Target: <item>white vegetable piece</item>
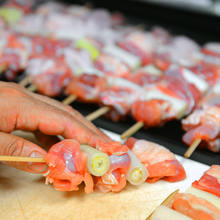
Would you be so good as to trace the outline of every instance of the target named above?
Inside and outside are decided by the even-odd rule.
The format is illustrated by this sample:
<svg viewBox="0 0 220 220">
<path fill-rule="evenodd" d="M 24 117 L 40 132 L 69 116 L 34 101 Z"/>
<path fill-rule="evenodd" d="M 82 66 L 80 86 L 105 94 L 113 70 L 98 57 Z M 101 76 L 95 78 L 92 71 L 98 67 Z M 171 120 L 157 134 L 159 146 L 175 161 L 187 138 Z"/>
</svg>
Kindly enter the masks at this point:
<svg viewBox="0 0 220 220">
<path fill-rule="evenodd" d="M 127 174 L 127 180 L 128 180 L 130 184 L 135 185 L 139 185 L 145 182 L 145 181 L 149 175 L 147 169 L 145 167 L 134 154 L 134 153 L 129 150 L 128 153 L 131 159 L 131 164 L 129 170 Z"/>
<path fill-rule="evenodd" d="M 162 75 L 162 71 L 157 68 L 153 65 L 147 65 L 142 68 L 147 74 L 158 76 Z"/>
<path fill-rule="evenodd" d="M 174 111 L 177 116 L 177 118 L 179 118 L 183 117 L 185 113 L 187 108 L 187 104 L 186 102 L 182 100 L 169 95 L 165 94 L 156 88 L 154 89 L 150 89 L 150 90 L 145 92 L 141 98 L 143 100 L 150 100 L 154 99 L 161 100 L 165 100 L 171 103 L 171 105 Z"/>
<path fill-rule="evenodd" d="M 117 58 L 128 65 L 130 67 L 133 69 L 134 69 L 140 66 L 141 62 L 139 58 L 136 56 L 116 46 L 112 44 L 113 45 L 108 45 L 102 50 L 107 54 Z"/>
<path fill-rule="evenodd" d="M 187 82 L 188 82 L 195 85 L 199 91 L 202 91 L 200 92 L 205 93 L 208 89 L 209 86 L 207 82 L 193 73 L 193 72 L 188 69 L 184 68 L 183 71 L 183 76 Z"/>
</svg>

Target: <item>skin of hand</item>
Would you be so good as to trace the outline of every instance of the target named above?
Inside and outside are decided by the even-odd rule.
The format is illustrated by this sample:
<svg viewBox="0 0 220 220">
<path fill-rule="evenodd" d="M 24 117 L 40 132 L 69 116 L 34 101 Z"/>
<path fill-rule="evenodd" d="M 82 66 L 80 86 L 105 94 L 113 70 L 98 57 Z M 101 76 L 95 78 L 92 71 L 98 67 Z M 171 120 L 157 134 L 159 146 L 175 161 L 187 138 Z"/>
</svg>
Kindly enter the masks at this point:
<svg viewBox="0 0 220 220">
<path fill-rule="evenodd" d="M 49 143 L 50 146 L 58 141 L 56 135 L 60 135 L 66 138 L 78 140 L 81 144 L 88 144 L 95 147 L 97 140 L 101 139 L 105 141 L 110 141 L 110 138 L 107 136 L 86 119 L 78 112 L 71 107 L 63 104 L 57 101 L 41 95 L 29 92 L 19 85 L 12 83 L 0 82 L 0 155 L 14 156 L 43 157 L 47 153 L 44 149 L 37 145 L 20 137 L 15 136 L 9 133 L 15 130 L 21 130 L 34 132 L 39 141 L 40 142 Z M 12 162 L 5 162 L 9 165 L 28 172 L 37 173 L 44 172 L 47 168 L 46 164 L 36 163 Z"/>
</svg>

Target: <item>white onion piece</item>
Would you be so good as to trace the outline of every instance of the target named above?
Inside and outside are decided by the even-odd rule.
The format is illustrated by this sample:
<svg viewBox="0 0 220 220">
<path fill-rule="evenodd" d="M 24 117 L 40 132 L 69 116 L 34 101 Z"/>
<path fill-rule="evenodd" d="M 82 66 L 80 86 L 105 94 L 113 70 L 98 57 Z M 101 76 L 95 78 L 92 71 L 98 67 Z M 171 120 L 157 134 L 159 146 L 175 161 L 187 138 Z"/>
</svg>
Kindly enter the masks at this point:
<svg viewBox="0 0 220 220">
<path fill-rule="evenodd" d="M 139 185 L 145 182 L 145 181 L 149 175 L 147 169 L 145 167 L 131 151 L 129 149 L 128 154 L 131 159 L 131 163 L 130 168 L 127 174 L 127 179 L 130 184 L 135 185 Z"/>
<path fill-rule="evenodd" d="M 99 151 L 92 147 L 88 145 L 80 145 L 80 149 L 81 151 L 86 153 L 87 155 L 87 167 L 90 173 L 95 176 L 102 176 L 109 170 L 110 164 L 110 159 L 107 154 Z"/>
</svg>

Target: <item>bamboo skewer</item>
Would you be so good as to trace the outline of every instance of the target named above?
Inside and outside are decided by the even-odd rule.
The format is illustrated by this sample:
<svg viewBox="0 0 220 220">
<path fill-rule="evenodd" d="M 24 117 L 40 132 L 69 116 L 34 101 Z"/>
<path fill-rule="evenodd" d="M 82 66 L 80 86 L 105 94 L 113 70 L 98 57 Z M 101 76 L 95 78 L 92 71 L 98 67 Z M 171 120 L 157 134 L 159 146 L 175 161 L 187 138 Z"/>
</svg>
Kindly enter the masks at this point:
<svg viewBox="0 0 220 220">
<path fill-rule="evenodd" d="M 33 84 L 31 84 L 27 89 L 28 91 L 33 92 L 37 91 L 37 86 Z"/>
<path fill-rule="evenodd" d="M 80 150 L 86 154 L 87 156 L 87 167 L 90 173 L 94 175 L 95 176 L 101 176 L 105 174 L 109 169 L 111 163 L 110 158 L 107 154 L 96 149 L 88 145 L 80 145 Z M 0 156 L 0 161 L 5 161 L 10 162 L 8 161 L 15 162 L 37 162 L 44 163 L 47 161 L 43 158 L 24 157 L 12 156 Z"/>
<path fill-rule="evenodd" d="M 19 82 L 19 86 L 20 84 L 21 86 L 25 87 L 30 83 L 34 80 L 33 79 L 32 76 L 26 76 L 24 79 Z"/>
<path fill-rule="evenodd" d="M 0 66 L 0 75 L 4 73 L 4 72 L 7 68 L 9 66 L 5 65 L 1 65 L 3 66 Z"/>
<path fill-rule="evenodd" d="M 40 158 L 40 157 L 38 158 L 28 157 L 12 156 L 0 156 L 0 161 L 15 162 L 35 162 L 44 163 L 46 162 L 44 158 Z"/>
<path fill-rule="evenodd" d="M 179 189 L 176 190 L 167 197 L 160 205 L 160 206 L 163 205 L 168 207 L 172 202 L 174 198 L 179 191 Z M 152 216 L 154 213 L 153 211 L 150 216 L 147 216 L 149 217 L 145 220 L 150 220 Z"/>
<path fill-rule="evenodd" d="M 138 121 L 140 122 L 137 122 L 131 127 L 127 130 L 121 134 L 121 139 L 123 139 L 127 138 L 131 136 L 139 130 L 144 126 L 144 122 Z"/>
<path fill-rule="evenodd" d="M 189 158 L 199 145 L 201 143 L 202 139 L 198 138 L 200 139 L 195 139 L 188 149 L 185 153 L 184 156 L 185 158 Z"/>
<path fill-rule="evenodd" d="M 77 96 L 73 94 L 70 95 L 63 100 L 62 103 L 68 105 L 69 105 L 78 98 L 77 97 Z"/>
<path fill-rule="evenodd" d="M 90 121 L 92 121 L 96 119 L 109 111 L 111 109 L 107 106 L 103 106 L 105 107 L 100 108 L 97 110 L 86 116 L 86 120 L 87 119 Z"/>
</svg>

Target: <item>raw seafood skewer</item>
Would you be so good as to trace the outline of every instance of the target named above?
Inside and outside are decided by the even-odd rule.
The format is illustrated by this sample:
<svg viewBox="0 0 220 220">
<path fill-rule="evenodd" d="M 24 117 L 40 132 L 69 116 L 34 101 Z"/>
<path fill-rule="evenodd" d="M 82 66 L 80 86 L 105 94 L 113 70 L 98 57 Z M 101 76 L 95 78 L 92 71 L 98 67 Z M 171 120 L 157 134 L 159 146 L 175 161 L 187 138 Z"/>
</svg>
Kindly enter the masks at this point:
<svg viewBox="0 0 220 220">
<path fill-rule="evenodd" d="M 220 218 L 220 195 L 219 191 L 220 187 L 219 181 L 220 171 L 220 165 L 212 165 L 204 174 L 199 181 L 193 182 L 191 187 L 183 194 L 178 194 L 174 199 L 172 204 L 172 208 L 177 211 L 190 217 L 195 220 L 200 219 L 212 219 L 216 220 Z"/>
</svg>

